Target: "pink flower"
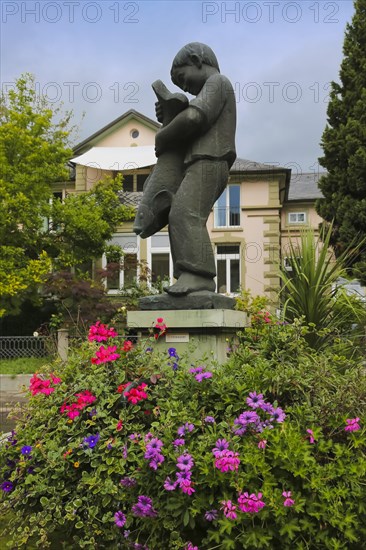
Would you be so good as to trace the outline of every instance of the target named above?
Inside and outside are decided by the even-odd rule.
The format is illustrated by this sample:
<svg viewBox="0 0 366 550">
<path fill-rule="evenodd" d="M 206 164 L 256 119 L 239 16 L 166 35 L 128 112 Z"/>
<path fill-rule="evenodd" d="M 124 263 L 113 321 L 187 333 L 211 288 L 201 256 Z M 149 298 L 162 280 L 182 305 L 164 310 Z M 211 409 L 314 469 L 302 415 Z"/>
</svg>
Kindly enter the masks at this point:
<svg viewBox="0 0 366 550">
<path fill-rule="evenodd" d="M 261 500 L 262 496 L 262 493 L 258 493 L 258 496 L 253 493 L 249 495 L 248 492 L 240 493 L 238 500 L 238 504 L 241 511 L 251 513 L 258 513 L 260 509 L 264 507 L 265 503 Z"/>
<path fill-rule="evenodd" d="M 47 379 L 43 379 L 34 374 L 30 381 L 30 386 L 29 388 L 33 396 L 41 393 L 46 395 L 50 395 L 51 393 L 55 391 L 55 388 L 51 386 L 51 383 L 56 385 L 62 382 L 61 378 L 57 378 L 51 373 L 51 380 Z"/>
<path fill-rule="evenodd" d="M 121 431 L 123 426 L 123 421 L 121 420 L 119 420 L 116 427 L 116 431 Z"/>
<path fill-rule="evenodd" d="M 267 440 L 263 439 L 264 440 L 260 440 L 258 443 L 258 448 L 261 449 L 265 449 L 267 442 Z"/>
<path fill-rule="evenodd" d="M 186 546 L 186 550 L 198 550 L 200 549 L 196 546 L 193 546 L 191 542 L 188 542 L 188 545 Z"/>
<path fill-rule="evenodd" d="M 182 492 L 189 495 L 189 496 L 195 492 L 195 489 L 193 488 L 190 480 L 184 480 L 179 483 L 179 487 L 181 488 Z"/>
<path fill-rule="evenodd" d="M 291 507 L 296 503 L 294 502 L 296 501 L 289 497 L 291 497 L 291 491 L 284 491 L 282 494 L 283 498 L 284 496 L 285 498 L 283 505 L 286 507 Z"/>
<path fill-rule="evenodd" d="M 90 342 L 95 341 L 99 342 L 109 340 L 107 339 L 115 337 L 118 335 L 114 328 L 109 328 L 98 320 L 95 324 L 91 326 L 89 330 L 88 339 Z"/>
<path fill-rule="evenodd" d="M 69 405 L 65 403 L 61 406 L 60 411 L 62 413 L 67 412 L 67 416 L 72 420 L 80 415 L 80 411 L 88 405 L 93 403 L 97 398 L 88 391 L 85 391 L 74 395 L 78 398 L 76 403 L 73 403 Z"/>
<path fill-rule="evenodd" d="M 155 323 L 154 324 L 154 328 L 158 330 L 159 332 L 154 334 L 154 338 L 157 339 L 161 336 L 166 332 L 167 326 L 165 323 L 163 318 L 162 317 L 158 317 L 160 318 L 157 318 Z"/>
<path fill-rule="evenodd" d="M 140 401 L 148 398 L 148 397 L 147 393 L 143 389 L 147 387 L 147 383 L 143 383 L 136 387 L 137 388 L 132 388 L 126 392 L 124 394 L 128 401 L 129 402 L 133 404 L 136 404 Z"/>
<path fill-rule="evenodd" d="M 221 509 L 222 509 L 225 516 L 229 519 L 233 519 L 233 520 L 237 518 L 236 507 L 235 503 L 234 505 L 231 500 L 226 500 L 228 501 L 222 501 L 221 504 L 222 504 Z"/>
<path fill-rule="evenodd" d="M 55 377 L 51 372 L 51 379 L 54 385 L 56 385 L 62 382 L 61 378 Z"/>
<path fill-rule="evenodd" d="M 132 349 L 133 345 L 131 341 L 130 340 L 126 340 L 123 345 L 123 346 L 122 350 L 126 352 L 130 351 Z"/>
<path fill-rule="evenodd" d="M 215 463 L 215 467 L 222 472 L 226 472 L 230 470 L 232 471 L 237 470 L 240 463 L 239 453 L 227 450 L 225 450 L 220 453 L 220 456 L 216 456 Z"/>
<path fill-rule="evenodd" d="M 113 361 L 119 358 L 121 356 L 117 353 L 114 352 L 116 352 L 117 346 L 109 346 L 106 348 L 102 345 L 96 353 L 96 356 L 91 359 L 92 364 L 96 364 L 96 365 Z"/>
<path fill-rule="evenodd" d="M 346 419 L 346 424 L 345 431 L 354 432 L 352 431 L 357 431 L 361 429 L 360 425 L 358 423 L 360 419 L 358 418 L 355 418 L 351 419 Z"/>
<path fill-rule="evenodd" d="M 315 442 L 314 434 L 313 430 L 309 429 L 306 430 L 309 435 L 309 440 L 310 444 L 314 444 Z"/>
</svg>

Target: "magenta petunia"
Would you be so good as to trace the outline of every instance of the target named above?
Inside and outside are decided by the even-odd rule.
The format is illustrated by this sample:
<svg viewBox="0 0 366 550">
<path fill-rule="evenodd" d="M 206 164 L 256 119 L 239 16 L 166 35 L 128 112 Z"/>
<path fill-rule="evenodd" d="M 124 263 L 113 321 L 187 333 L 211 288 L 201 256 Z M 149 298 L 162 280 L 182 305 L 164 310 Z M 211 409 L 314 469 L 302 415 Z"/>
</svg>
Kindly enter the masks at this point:
<svg viewBox="0 0 366 550">
<path fill-rule="evenodd" d="M 352 419 L 346 419 L 346 425 L 344 429 L 347 431 L 351 432 L 360 430 L 361 428 L 359 424 L 359 422 L 360 418 L 354 418 Z"/>
<path fill-rule="evenodd" d="M 291 491 L 284 491 L 282 494 L 282 495 L 285 499 L 283 503 L 284 506 L 287 507 L 292 507 L 295 503 L 295 499 L 294 501 L 291 497 Z"/>
</svg>

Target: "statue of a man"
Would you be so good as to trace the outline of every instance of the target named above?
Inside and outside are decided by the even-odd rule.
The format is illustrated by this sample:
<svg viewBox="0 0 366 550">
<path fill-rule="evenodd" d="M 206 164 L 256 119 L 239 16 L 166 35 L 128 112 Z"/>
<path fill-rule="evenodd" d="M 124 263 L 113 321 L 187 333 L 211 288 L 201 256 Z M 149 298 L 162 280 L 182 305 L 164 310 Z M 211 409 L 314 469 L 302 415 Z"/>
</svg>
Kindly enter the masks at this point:
<svg viewBox="0 0 366 550">
<path fill-rule="evenodd" d="M 177 151 L 181 156 L 180 180 L 169 196 L 168 218 L 170 243 L 176 282 L 165 290 L 170 294 L 177 296 L 204 290 L 215 291 L 216 268 L 211 244 L 206 226 L 207 220 L 214 204 L 226 187 L 230 169 L 236 157 L 235 144 L 236 114 L 236 102 L 233 88 L 229 80 L 220 73 L 218 62 L 213 51 L 205 44 L 194 42 L 183 47 L 174 58 L 171 70 L 172 82 L 184 91 L 196 96 L 167 124 L 156 133 L 155 147 L 157 158 L 162 160 L 165 153 Z M 157 118 L 161 123 L 164 119 L 164 104 L 158 102 L 156 108 Z"/>
</svg>

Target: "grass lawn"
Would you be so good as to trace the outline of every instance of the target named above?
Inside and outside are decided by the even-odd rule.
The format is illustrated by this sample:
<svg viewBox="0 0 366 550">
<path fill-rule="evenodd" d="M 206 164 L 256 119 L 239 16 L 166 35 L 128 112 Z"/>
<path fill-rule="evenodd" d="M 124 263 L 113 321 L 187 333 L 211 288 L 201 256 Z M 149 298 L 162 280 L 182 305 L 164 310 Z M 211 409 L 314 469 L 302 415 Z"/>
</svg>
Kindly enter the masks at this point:
<svg viewBox="0 0 366 550">
<path fill-rule="evenodd" d="M 27 358 L 8 359 L 0 360 L 0 374 L 15 375 L 20 374 L 31 374 L 37 371 L 44 365 L 52 361 L 52 357 L 46 357 L 40 358 L 31 357 Z"/>
</svg>

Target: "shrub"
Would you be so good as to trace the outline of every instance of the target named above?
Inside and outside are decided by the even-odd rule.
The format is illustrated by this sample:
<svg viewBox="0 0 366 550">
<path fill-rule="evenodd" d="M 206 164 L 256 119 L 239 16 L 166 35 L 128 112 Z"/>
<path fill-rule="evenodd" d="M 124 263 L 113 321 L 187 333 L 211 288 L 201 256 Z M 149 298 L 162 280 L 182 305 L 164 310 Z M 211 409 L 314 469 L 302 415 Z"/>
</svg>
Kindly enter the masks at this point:
<svg viewBox="0 0 366 550">
<path fill-rule="evenodd" d="M 36 375 L 32 381 L 28 408 L 7 440 L 0 460 L 3 492 L 2 512 L 14 511 L 14 519 L 9 527 L 13 548 L 26 548 L 34 543 L 43 548 L 103 548 L 232 550 L 251 549 L 359 549 L 366 536 L 365 370 L 356 363 L 329 349 L 319 356 L 307 345 L 303 335 L 308 329 L 300 324 L 256 327 L 248 331 L 242 343 L 226 364 L 219 366 L 192 362 L 188 355 L 179 357 L 172 347 L 165 356 L 152 351 L 153 343 L 166 328 L 159 318 L 154 336 L 141 347 L 117 344 L 113 330 L 99 325 L 90 332 L 91 341 L 81 346 L 66 366 L 54 364 L 53 371 Z"/>
</svg>

